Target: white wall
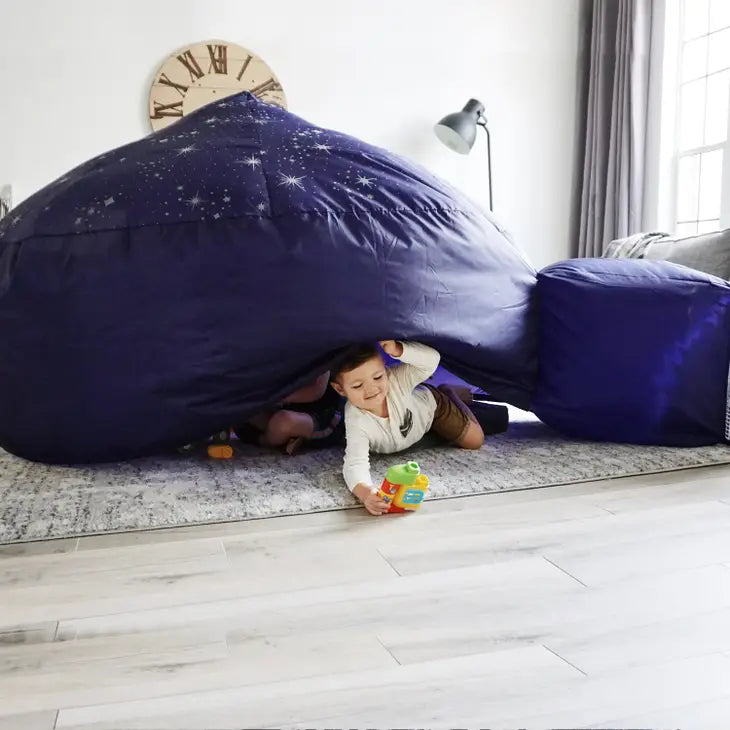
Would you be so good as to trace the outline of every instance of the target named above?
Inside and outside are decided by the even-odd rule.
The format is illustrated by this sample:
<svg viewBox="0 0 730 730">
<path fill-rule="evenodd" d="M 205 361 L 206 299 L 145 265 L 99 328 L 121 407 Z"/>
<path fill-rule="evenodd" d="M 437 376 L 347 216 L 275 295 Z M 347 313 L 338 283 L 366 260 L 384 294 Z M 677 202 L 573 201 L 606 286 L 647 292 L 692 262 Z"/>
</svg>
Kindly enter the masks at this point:
<svg viewBox="0 0 730 730">
<path fill-rule="evenodd" d="M 149 85 L 158 66 L 173 50 L 192 42 L 216 37 L 245 46 L 262 56 L 282 81 L 291 111 L 321 125 L 341 130 L 414 159 L 486 203 L 486 145 L 482 133 L 469 157 L 457 156 L 441 144 L 432 133 L 432 124 L 473 96 L 484 102 L 492 136 L 495 211 L 537 267 L 567 256 L 572 173 L 579 0 L 308 0 L 22 0 L 0 0 L 0 71 L 2 78 L 0 125 L 0 183 L 10 182 L 16 203 L 84 159 L 149 133 L 146 111 Z"/>
</svg>

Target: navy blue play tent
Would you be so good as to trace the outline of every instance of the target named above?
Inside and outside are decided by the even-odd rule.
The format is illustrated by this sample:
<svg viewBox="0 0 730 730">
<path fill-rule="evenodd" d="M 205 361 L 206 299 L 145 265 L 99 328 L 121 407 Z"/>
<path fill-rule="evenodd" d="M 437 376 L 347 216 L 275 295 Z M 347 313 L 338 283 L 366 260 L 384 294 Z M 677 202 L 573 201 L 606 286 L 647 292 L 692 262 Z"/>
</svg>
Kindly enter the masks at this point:
<svg viewBox="0 0 730 730">
<path fill-rule="evenodd" d="M 350 343 L 395 337 L 419 340 L 439 348 L 448 369 L 500 399 L 527 408 L 537 375 L 537 318 L 534 271 L 489 215 L 421 168 L 348 136 L 320 128 L 245 93 L 205 107 L 164 130 L 90 160 L 39 191 L 0 222 L 0 446 L 27 459 L 50 462 L 88 462 L 125 459 L 178 446 L 235 423 L 321 373 Z"/>
</svg>

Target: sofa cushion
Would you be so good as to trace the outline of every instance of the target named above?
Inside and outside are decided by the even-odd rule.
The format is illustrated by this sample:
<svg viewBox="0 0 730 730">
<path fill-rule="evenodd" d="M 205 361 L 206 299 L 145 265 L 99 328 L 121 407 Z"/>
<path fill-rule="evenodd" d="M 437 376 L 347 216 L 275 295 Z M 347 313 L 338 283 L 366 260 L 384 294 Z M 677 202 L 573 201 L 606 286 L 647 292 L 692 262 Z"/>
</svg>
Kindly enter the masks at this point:
<svg viewBox="0 0 730 730">
<path fill-rule="evenodd" d="M 686 266 L 702 272 L 708 273 L 726 280 L 730 280 L 730 228 L 723 230 L 689 237 L 675 238 L 665 238 L 651 242 L 646 248 L 643 258 L 648 259 L 659 259 Z"/>
</svg>

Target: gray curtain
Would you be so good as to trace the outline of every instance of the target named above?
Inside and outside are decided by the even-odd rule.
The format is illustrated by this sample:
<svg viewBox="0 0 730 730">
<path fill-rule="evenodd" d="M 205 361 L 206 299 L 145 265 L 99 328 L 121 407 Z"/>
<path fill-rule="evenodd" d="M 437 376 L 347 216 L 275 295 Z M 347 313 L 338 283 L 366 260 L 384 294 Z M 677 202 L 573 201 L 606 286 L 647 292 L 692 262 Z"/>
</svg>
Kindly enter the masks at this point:
<svg viewBox="0 0 730 730">
<path fill-rule="evenodd" d="M 582 87 L 577 95 L 584 100 L 583 114 L 579 112 L 578 139 L 581 145 L 574 208 L 579 213 L 574 221 L 574 251 L 581 257 L 601 256 L 610 240 L 627 236 L 641 229 L 651 31 L 652 0 L 584 0 L 582 17 L 584 48 Z"/>
</svg>

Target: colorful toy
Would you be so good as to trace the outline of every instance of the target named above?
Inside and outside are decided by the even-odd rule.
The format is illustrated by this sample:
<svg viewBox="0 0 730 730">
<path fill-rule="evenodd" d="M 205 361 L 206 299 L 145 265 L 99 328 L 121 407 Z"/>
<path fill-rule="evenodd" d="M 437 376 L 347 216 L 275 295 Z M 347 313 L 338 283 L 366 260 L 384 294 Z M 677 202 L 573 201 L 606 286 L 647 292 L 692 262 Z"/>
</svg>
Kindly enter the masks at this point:
<svg viewBox="0 0 730 730">
<path fill-rule="evenodd" d="M 420 472 L 420 468 L 417 462 L 412 461 L 404 464 L 396 465 L 389 468 L 378 493 L 381 498 L 389 505 L 388 513 L 414 511 L 419 508 L 428 489 L 429 483 L 428 477 Z"/>
<path fill-rule="evenodd" d="M 233 457 L 233 448 L 230 442 L 231 433 L 231 429 L 224 429 L 211 436 L 203 442 L 190 443 L 178 448 L 178 453 L 188 453 L 201 443 L 206 444 L 207 453 L 210 458 L 217 459 L 229 459 Z"/>
</svg>

